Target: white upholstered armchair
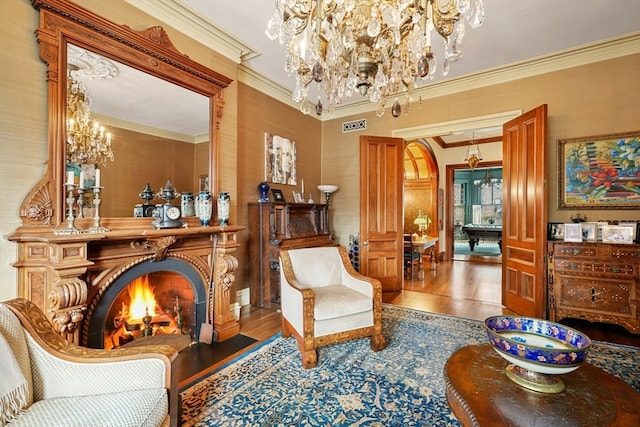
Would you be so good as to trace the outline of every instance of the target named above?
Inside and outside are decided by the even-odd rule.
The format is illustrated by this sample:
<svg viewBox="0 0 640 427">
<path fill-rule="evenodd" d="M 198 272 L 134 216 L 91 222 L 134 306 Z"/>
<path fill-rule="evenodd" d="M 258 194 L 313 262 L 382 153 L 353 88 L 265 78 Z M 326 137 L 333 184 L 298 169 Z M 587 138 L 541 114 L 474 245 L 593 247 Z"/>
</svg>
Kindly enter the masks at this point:
<svg viewBox="0 0 640 427">
<path fill-rule="evenodd" d="M 167 345 L 133 347 L 126 349 L 104 350 L 86 348 L 71 344 L 56 333 L 49 321 L 35 304 L 25 299 L 15 299 L 0 303 L 0 353 L 2 357 L 0 369 L 0 394 L 0 425 L 17 426 L 161 426 L 176 425 L 179 417 L 175 381 L 171 374 L 171 362 L 177 355 L 176 350 Z"/>
<path fill-rule="evenodd" d="M 280 250 L 282 331 L 283 338 L 292 335 L 297 339 L 302 356 L 302 363 L 305 368 L 313 368 L 317 362 L 317 347 L 357 338 L 369 337 L 372 350 L 376 352 L 385 348 L 385 341 L 382 335 L 382 294 L 381 283 L 376 279 L 365 277 L 354 270 L 344 247 L 318 247 L 312 248 Z"/>
</svg>

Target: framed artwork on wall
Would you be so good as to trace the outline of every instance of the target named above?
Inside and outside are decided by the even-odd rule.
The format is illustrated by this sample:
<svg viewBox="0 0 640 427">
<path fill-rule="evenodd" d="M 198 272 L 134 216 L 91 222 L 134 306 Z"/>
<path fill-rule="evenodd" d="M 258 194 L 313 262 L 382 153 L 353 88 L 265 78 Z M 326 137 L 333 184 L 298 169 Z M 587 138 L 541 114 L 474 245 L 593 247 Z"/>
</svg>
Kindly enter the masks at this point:
<svg viewBox="0 0 640 427">
<path fill-rule="evenodd" d="M 558 140 L 558 176 L 559 180 L 558 197 L 558 209 L 600 209 L 612 207 L 618 209 L 640 209 L 640 131 L 628 133 Z"/>
<path fill-rule="evenodd" d="M 208 175 L 201 175 L 199 178 L 199 191 L 209 191 L 209 179 Z"/>
<path fill-rule="evenodd" d="M 265 133 L 265 175 L 264 180 L 267 182 L 292 185 L 297 185 L 297 160 L 296 143 L 288 139 L 269 133 Z"/>
</svg>

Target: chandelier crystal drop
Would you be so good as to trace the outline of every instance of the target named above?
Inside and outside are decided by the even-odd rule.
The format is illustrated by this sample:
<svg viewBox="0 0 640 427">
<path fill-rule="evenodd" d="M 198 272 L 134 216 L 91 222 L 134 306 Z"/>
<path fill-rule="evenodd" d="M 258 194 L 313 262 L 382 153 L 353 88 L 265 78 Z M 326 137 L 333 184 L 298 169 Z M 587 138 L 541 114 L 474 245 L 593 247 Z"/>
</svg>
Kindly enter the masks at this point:
<svg viewBox="0 0 640 427">
<path fill-rule="evenodd" d="M 100 164 L 107 167 L 107 162 L 114 160 L 111 144 L 111 134 L 105 131 L 104 127 L 99 125 L 97 121 L 90 121 L 90 109 L 91 99 L 88 91 L 83 83 L 74 79 L 70 74 L 67 78 L 67 133 L 66 156 L 67 162 L 80 165 L 87 164 Z"/>
<path fill-rule="evenodd" d="M 436 57 L 432 49 L 432 37 L 439 34 L 445 43 L 442 61 L 442 72 L 446 77 L 451 63 L 462 57 L 462 42 L 465 32 L 465 20 L 474 28 L 481 25 L 484 18 L 483 0 L 275 0 L 275 9 L 266 29 L 266 35 L 286 47 L 285 71 L 296 76 L 296 87 L 292 95 L 304 111 L 310 84 L 315 81 L 330 110 L 357 91 L 383 108 L 387 99 L 405 90 L 410 98 L 415 89 L 434 77 L 437 66 Z M 398 104 L 394 111 L 394 118 L 401 114 L 402 107 Z"/>
</svg>

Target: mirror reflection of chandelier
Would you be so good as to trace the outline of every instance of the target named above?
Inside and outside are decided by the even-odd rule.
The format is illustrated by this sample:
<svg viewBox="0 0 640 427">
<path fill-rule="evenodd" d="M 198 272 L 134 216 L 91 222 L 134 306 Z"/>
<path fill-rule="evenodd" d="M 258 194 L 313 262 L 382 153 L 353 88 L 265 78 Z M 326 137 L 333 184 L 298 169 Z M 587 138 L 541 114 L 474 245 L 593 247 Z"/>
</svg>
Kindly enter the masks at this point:
<svg viewBox="0 0 640 427">
<path fill-rule="evenodd" d="M 293 100 L 301 103 L 301 110 L 307 114 L 309 107 L 307 97 L 310 83 L 315 80 L 328 103 L 330 112 L 355 91 L 380 105 L 379 115 L 383 114 L 388 97 L 407 91 L 407 106 L 415 89 L 434 76 L 437 67 L 436 58 L 432 50 L 432 36 L 439 34 L 444 40 L 443 76 L 448 74 L 450 63 L 462 57 L 462 42 L 465 32 L 465 20 L 474 28 L 480 26 L 484 18 L 483 0 L 276 0 L 275 11 L 268 24 L 266 34 L 272 40 L 278 39 L 286 47 L 285 71 L 296 76 L 296 87 L 292 95 Z M 396 98 L 391 110 L 394 117 L 401 115 L 402 108 Z M 322 114 L 323 108 L 319 95 L 315 110 L 318 115 Z"/>
<path fill-rule="evenodd" d="M 485 171 L 485 175 L 482 179 L 478 179 L 473 181 L 474 185 L 481 189 L 485 188 L 492 187 L 495 185 L 500 184 L 502 183 L 502 179 L 498 178 L 493 178 L 491 174 L 491 171 L 488 167 Z"/>
<path fill-rule="evenodd" d="M 104 127 L 99 125 L 97 121 L 90 121 L 90 99 L 88 91 L 83 83 L 74 79 L 70 74 L 67 78 L 67 133 L 66 156 L 68 162 L 78 164 L 99 164 L 106 165 L 108 160 L 113 162 L 114 158 L 112 150 L 110 133 L 106 132 Z"/>
</svg>

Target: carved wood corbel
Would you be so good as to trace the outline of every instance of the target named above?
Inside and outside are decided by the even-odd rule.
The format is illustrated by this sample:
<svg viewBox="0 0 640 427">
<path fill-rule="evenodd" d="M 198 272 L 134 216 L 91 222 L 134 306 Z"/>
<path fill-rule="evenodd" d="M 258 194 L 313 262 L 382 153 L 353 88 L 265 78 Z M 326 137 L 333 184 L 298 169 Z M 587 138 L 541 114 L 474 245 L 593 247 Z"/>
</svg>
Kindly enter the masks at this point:
<svg viewBox="0 0 640 427">
<path fill-rule="evenodd" d="M 214 301 L 214 325 L 219 341 L 222 341 L 239 333 L 239 325 L 231 314 L 229 305 L 230 299 L 230 289 L 235 281 L 235 272 L 238 266 L 238 262 L 236 258 L 227 253 L 220 253 L 216 258 L 215 262 L 214 291 L 215 296 Z"/>
<path fill-rule="evenodd" d="M 86 282 L 78 277 L 83 273 L 75 270 L 75 272 L 67 272 L 68 277 L 62 277 L 54 281 L 52 288 L 48 295 L 49 307 L 47 314 L 57 332 L 66 337 L 68 341 L 77 344 L 79 343 L 79 336 L 78 329 L 84 317 L 84 313 L 87 309 L 86 305 L 87 299 L 87 286 Z"/>
<path fill-rule="evenodd" d="M 134 249 L 141 249 L 147 251 L 153 251 L 155 254 L 151 262 L 158 262 L 164 260 L 170 247 L 178 241 L 177 237 L 173 235 L 166 236 L 156 239 L 150 239 L 138 240 L 131 242 L 131 247 Z"/>
</svg>

